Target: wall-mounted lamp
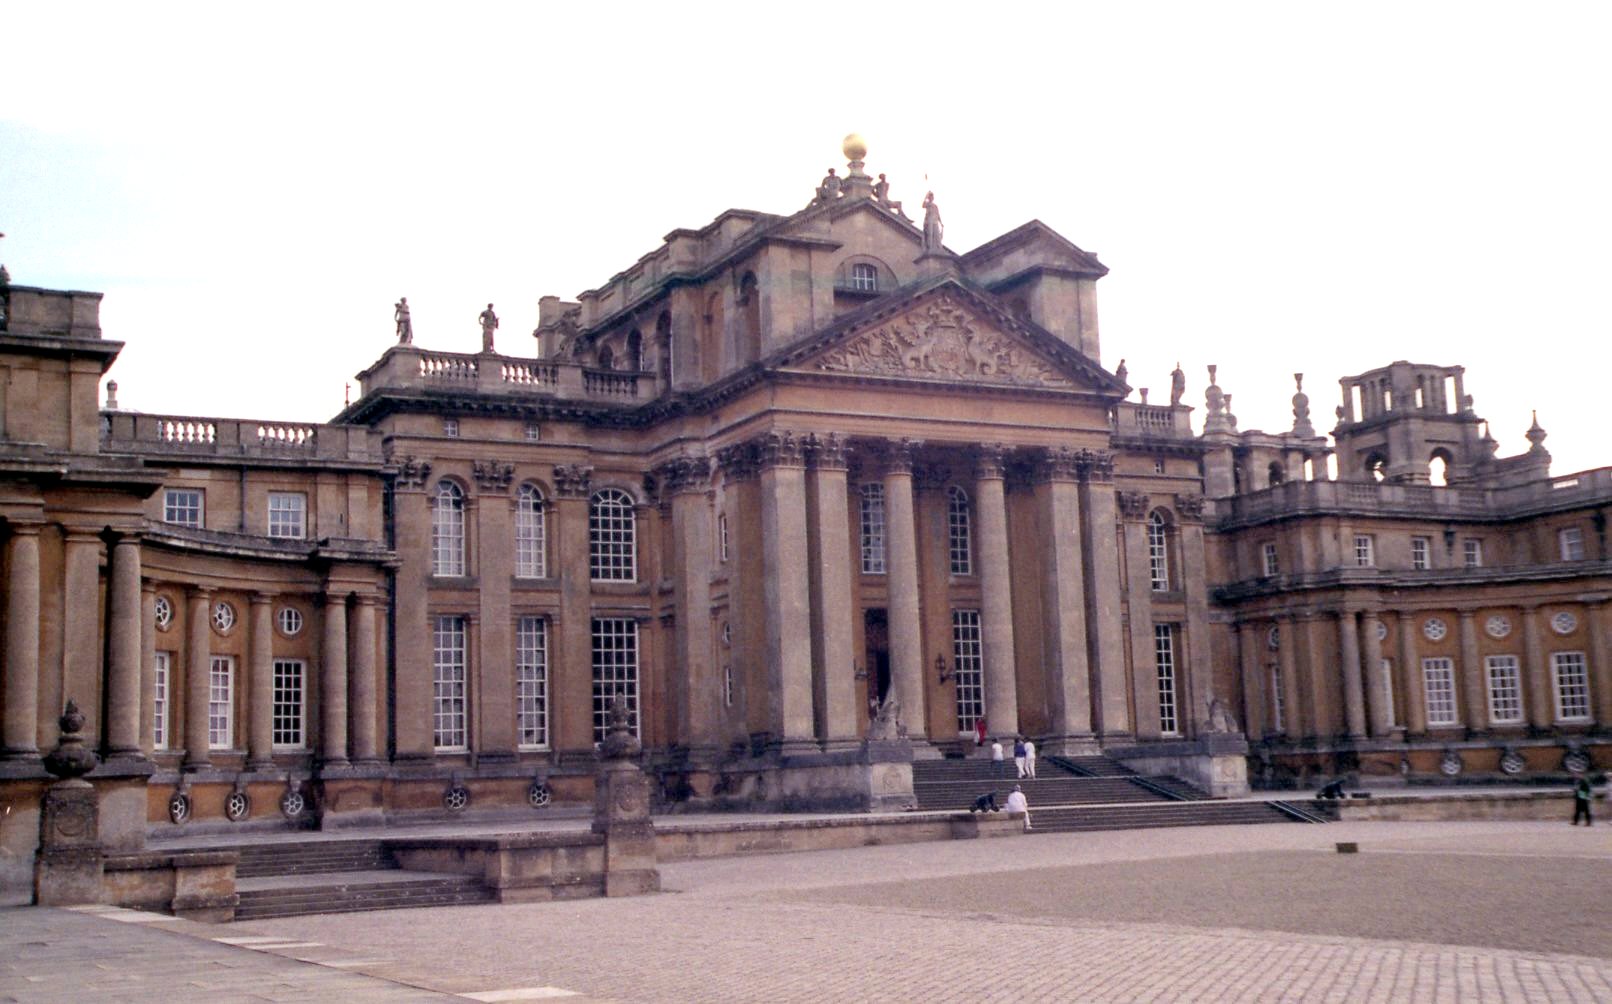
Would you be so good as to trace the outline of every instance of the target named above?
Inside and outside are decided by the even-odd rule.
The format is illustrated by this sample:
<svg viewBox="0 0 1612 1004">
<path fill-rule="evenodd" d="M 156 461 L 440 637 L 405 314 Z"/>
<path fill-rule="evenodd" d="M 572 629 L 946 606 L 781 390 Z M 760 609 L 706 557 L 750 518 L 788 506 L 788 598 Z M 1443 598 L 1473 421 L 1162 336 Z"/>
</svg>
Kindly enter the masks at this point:
<svg viewBox="0 0 1612 1004">
<path fill-rule="evenodd" d="M 948 669 L 944 655 L 937 654 L 935 662 L 935 667 L 941 684 L 944 684 L 953 677 L 953 673 Z"/>
<path fill-rule="evenodd" d="M 854 679 L 859 680 L 864 680 L 868 679 L 868 671 L 853 661 L 853 671 Z"/>
<path fill-rule="evenodd" d="M 1447 553 L 1453 551 L 1453 546 L 1456 539 L 1456 529 L 1452 526 L 1447 526 L 1443 532 L 1443 538 L 1446 545 Z"/>
</svg>

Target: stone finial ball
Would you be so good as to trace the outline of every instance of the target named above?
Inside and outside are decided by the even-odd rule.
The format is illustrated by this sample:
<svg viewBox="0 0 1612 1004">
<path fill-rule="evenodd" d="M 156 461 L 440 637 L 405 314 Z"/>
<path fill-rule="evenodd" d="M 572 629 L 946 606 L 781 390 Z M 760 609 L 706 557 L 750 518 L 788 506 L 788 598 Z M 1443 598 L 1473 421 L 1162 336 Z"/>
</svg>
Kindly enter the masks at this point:
<svg viewBox="0 0 1612 1004">
<path fill-rule="evenodd" d="M 842 151 L 849 161 L 860 161 L 865 159 L 867 150 L 866 143 L 858 133 L 852 133 L 846 136 L 842 144 Z"/>
</svg>

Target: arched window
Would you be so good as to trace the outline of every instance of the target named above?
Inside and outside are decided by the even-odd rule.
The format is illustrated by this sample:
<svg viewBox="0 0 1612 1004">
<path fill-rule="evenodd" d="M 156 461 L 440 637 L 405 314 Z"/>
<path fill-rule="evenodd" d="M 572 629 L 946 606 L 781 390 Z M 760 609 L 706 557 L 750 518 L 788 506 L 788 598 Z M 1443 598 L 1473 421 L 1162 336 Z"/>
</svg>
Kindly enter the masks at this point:
<svg viewBox="0 0 1612 1004">
<path fill-rule="evenodd" d="M 1165 592 L 1170 590 L 1170 576 L 1168 546 L 1168 525 L 1161 511 L 1154 511 L 1149 518 L 1147 526 L 1148 559 L 1151 589 L 1156 592 Z"/>
<path fill-rule="evenodd" d="M 462 489 L 449 479 L 438 482 L 432 513 L 432 573 L 437 576 L 462 576 L 466 574 L 465 545 L 465 497 Z"/>
<path fill-rule="evenodd" d="M 758 282 L 753 272 L 747 272 L 741 279 L 739 290 L 738 303 L 743 324 L 737 360 L 742 363 L 752 362 L 759 358 L 761 333 L 761 308 Z"/>
<path fill-rule="evenodd" d="M 613 352 L 609 346 L 601 346 L 598 351 L 597 356 L 597 367 L 602 370 L 612 370 L 614 367 L 614 356 Z"/>
<path fill-rule="evenodd" d="M 884 493 L 882 484 L 874 482 L 861 485 L 860 491 L 860 536 L 861 572 L 865 574 L 884 574 L 886 570 L 885 553 L 885 524 Z"/>
<path fill-rule="evenodd" d="M 1366 457 L 1364 464 L 1364 470 L 1370 480 L 1380 482 L 1385 480 L 1385 468 L 1388 460 L 1384 455 L 1378 452 L 1373 452 Z"/>
<path fill-rule="evenodd" d="M 1268 482 L 1270 486 L 1276 486 L 1282 484 L 1285 479 L 1285 469 L 1281 462 L 1277 461 L 1272 461 L 1268 468 Z"/>
<path fill-rule="evenodd" d="M 538 488 L 530 484 L 522 484 L 517 494 L 515 518 L 516 576 L 520 578 L 546 578 L 546 535 L 544 497 Z"/>
<path fill-rule="evenodd" d="M 628 335 L 626 341 L 626 347 L 625 368 L 630 371 L 637 372 L 642 370 L 643 355 L 642 348 L 642 334 L 634 328 Z"/>
<path fill-rule="evenodd" d="M 1448 451 L 1441 447 L 1432 452 L 1429 463 L 1429 480 L 1432 485 L 1443 486 L 1448 485 L 1448 477 L 1452 459 Z"/>
<path fill-rule="evenodd" d="M 946 489 L 949 563 L 950 573 L 954 575 L 972 575 L 971 530 L 971 509 L 968 495 L 961 487 L 953 485 Z"/>
<path fill-rule="evenodd" d="M 591 578 L 595 581 L 636 581 L 636 527 L 633 501 L 627 493 L 618 489 L 608 488 L 594 493 L 590 501 L 589 520 L 590 563 Z"/>
</svg>

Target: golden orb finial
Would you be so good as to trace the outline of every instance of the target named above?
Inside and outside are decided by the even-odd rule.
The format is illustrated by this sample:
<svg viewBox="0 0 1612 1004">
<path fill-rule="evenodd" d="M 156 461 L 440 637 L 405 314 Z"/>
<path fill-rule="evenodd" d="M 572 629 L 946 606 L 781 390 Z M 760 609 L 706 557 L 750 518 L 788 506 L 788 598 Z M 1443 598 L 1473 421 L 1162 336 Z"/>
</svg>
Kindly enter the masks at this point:
<svg viewBox="0 0 1612 1004">
<path fill-rule="evenodd" d="M 842 151 L 849 161 L 861 161 L 865 159 L 867 148 L 865 141 L 859 134 L 853 132 L 845 137 L 842 144 Z"/>
</svg>

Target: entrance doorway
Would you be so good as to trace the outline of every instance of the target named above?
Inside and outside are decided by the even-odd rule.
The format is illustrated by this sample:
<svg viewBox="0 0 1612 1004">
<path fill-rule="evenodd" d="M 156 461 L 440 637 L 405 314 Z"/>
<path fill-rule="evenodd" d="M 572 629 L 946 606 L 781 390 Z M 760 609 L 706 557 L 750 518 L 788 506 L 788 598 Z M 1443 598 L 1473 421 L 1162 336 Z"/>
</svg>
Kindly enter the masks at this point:
<svg viewBox="0 0 1612 1004">
<path fill-rule="evenodd" d="M 887 619 L 887 611 L 881 608 L 871 608 L 864 611 L 865 662 L 867 669 L 867 698 L 871 717 L 878 707 L 888 696 L 891 684 Z"/>
</svg>

